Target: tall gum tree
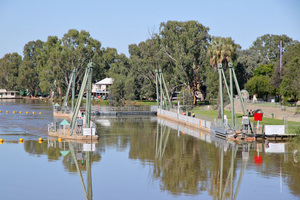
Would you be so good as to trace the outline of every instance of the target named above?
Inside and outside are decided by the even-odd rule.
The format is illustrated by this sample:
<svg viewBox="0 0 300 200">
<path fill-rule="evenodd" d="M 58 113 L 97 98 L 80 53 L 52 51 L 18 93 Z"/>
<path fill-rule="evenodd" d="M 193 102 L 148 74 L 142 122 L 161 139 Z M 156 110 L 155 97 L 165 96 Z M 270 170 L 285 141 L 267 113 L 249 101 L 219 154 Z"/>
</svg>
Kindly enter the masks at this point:
<svg viewBox="0 0 300 200">
<path fill-rule="evenodd" d="M 31 95 L 31 96 L 35 96 L 37 93 L 39 89 L 39 85 L 40 81 L 38 71 L 38 63 L 41 56 L 41 52 L 44 46 L 44 42 L 40 40 L 36 40 L 38 41 L 33 41 L 29 42 L 24 46 L 24 50 L 23 52 L 24 56 L 22 64 L 20 68 L 19 69 L 19 84 L 22 90 L 23 89 L 28 89 Z"/>
<path fill-rule="evenodd" d="M 79 31 L 74 29 L 70 29 L 62 38 L 62 51 L 59 57 L 58 61 L 57 66 L 61 74 L 63 75 L 62 80 L 64 85 L 67 86 L 69 83 L 69 78 L 74 68 L 77 72 L 75 77 L 79 76 L 76 82 L 78 84 L 82 78 L 84 74 L 85 69 L 89 61 L 93 59 L 94 55 L 100 51 L 101 43 L 90 36 L 89 32 L 83 30 Z"/>
<path fill-rule="evenodd" d="M 206 56 L 207 50 L 210 40 L 210 35 L 208 34 L 209 28 L 204 26 L 196 21 L 189 21 L 183 22 L 173 21 L 169 21 L 160 24 L 161 48 L 162 53 L 170 59 L 173 63 L 173 72 L 177 75 L 178 81 L 184 83 L 189 89 L 193 95 L 193 104 L 196 105 L 196 92 L 199 88 L 199 84 L 202 83 L 201 79 L 203 78 L 200 72 L 202 67 L 203 68 L 206 60 Z"/>
<path fill-rule="evenodd" d="M 155 72 L 156 69 L 162 69 L 166 80 L 168 89 L 172 93 L 176 88 L 176 84 L 172 81 L 177 79 L 176 75 L 174 75 L 172 67 L 169 66 L 173 64 L 171 60 L 161 53 L 161 41 L 160 36 L 156 34 L 151 36 L 151 39 L 141 42 L 138 45 L 134 44 L 129 45 L 129 51 L 130 55 L 129 62 L 132 68 L 133 75 L 136 77 L 136 81 L 137 85 L 138 93 L 137 95 L 139 99 L 145 98 L 149 99 L 156 98 L 156 81 L 157 83 Z"/>
<path fill-rule="evenodd" d="M 44 46 L 42 50 L 40 59 L 38 61 L 38 71 L 40 79 L 40 87 L 42 92 L 51 94 L 59 88 L 61 88 L 61 81 L 59 81 L 59 75 L 57 65 L 57 59 L 58 59 L 61 52 L 61 40 L 56 36 L 49 36 L 47 40 L 44 44 Z"/>
<path fill-rule="evenodd" d="M 96 61 L 95 63 L 94 72 L 99 73 L 98 69 L 100 64 L 102 53 L 101 48 L 101 43 L 90 36 L 89 32 L 83 30 L 79 31 L 75 29 L 70 29 L 63 37 L 62 39 L 59 39 L 55 36 L 49 36 L 44 48 L 43 47 L 42 56 L 39 63 L 39 67 L 41 74 L 41 87 L 44 91 L 48 87 L 49 91 L 56 90 L 61 95 L 68 85 L 70 80 L 70 76 L 73 70 L 76 69 L 76 85 L 79 85 L 83 77 L 88 62 L 92 60 Z"/>
<path fill-rule="evenodd" d="M 4 88 L 10 90 L 15 90 L 19 89 L 18 84 L 19 72 L 19 68 L 22 62 L 22 56 L 17 53 L 8 53 L 10 54 L 5 54 L 3 58 L 0 59 L 0 88 Z"/>
<path fill-rule="evenodd" d="M 288 48 L 290 49 L 283 55 L 283 64 L 282 81 L 280 87 L 280 91 L 283 96 L 284 96 L 284 100 L 286 100 L 291 99 L 295 101 L 299 100 L 300 94 L 300 45 L 299 43 L 295 45 Z"/>
<path fill-rule="evenodd" d="M 280 56 L 280 41 L 281 43 L 281 51 L 283 54 L 286 50 L 286 47 L 290 45 L 298 43 L 298 41 L 296 41 L 286 35 L 280 35 L 266 34 L 264 35 L 259 37 L 254 41 L 252 47 L 251 45 L 250 50 L 253 50 L 264 57 L 269 61 L 267 62 L 274 62 L 278 60 Z"/>
</svg>

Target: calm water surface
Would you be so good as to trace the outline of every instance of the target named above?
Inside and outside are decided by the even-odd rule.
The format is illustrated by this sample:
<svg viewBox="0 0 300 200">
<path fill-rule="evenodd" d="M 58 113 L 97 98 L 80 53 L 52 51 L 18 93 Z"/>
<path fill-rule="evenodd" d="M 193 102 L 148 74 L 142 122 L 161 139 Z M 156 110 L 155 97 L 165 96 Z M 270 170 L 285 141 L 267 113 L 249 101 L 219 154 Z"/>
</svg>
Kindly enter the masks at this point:
<svg viewBox="0 0 300 200">
<path fill-rule="evenodd" d="M 267 146 L 258 143 L 244 144 L 233 144 L 213 138 L 202 132 L 175 130 L 174 125 L 154 117 L 140 117 L 111 118 L 94 117 L 100 137 L 98 144 L 87 144 L 64 141 L 60 143 L 54 140 L 47 140 L 47 123 L 56 120 L 60 123 L 61 119 L 53 119 L 52 110 L 52 104 L 45 102 L 20 100 L 0 101 L 0 138 L 4 138 L 4 143 L 0 145 L 0 198 L 5 200 L 34 199 L 128 199 L 300 199 L 300 164 L 293 156 L 288 144 L 276 143 L 271 143 Z M 39 137 L 45 138 L 42 143 L 37 142 Z M 17 143 L 20 137 L 24 139 L 24 143 Z M 24 113 L 13 114 L 13 111 Z M 9 111 L 8 115 L 4 111 Z"/>
</svg>

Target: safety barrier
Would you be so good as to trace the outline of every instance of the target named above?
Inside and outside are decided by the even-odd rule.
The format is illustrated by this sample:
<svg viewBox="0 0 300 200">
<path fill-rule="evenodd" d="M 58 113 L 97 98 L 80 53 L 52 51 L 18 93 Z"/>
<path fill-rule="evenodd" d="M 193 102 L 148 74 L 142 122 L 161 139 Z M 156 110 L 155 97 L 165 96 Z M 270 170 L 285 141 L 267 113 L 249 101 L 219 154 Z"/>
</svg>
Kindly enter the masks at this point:
<svg viewBox="0 0 300 200">
<path fill-rule="evenodd" d="M 24 111 L 7 111 L 3 112 L 4 113 L 9 114 L 9 113 L 16 114 L 23 114 L 21 113 L 25 114 L 29 114 L 31 112 L 27 111 L 26 112 Z M 35 110 L 34 112 L 33 110 L 32 114 L 36 114 Z M 40 111 L 38 114 L 42 114 Z M 1 110 L 0 111 L 1 114 L 2 112 Z"/>
</svg>

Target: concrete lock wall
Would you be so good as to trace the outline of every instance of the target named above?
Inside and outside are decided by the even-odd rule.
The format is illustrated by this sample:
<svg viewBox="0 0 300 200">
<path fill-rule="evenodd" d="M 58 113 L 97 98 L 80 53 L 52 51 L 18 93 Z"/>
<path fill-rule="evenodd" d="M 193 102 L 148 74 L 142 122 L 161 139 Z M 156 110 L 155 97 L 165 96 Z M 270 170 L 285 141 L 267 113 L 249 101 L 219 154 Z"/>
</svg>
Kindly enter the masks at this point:
<svg viewBox="0 0 300 200">
<path fill-rule="evenodd" d="M 157 109 L 157 115 L 163 117 L 165 117 L 170 119 L 175 120 L 181 123 L 186 123 L 184 124 L 190 125 L 197 128 L 202 128 L 206 130 L 206 131 L 210 131 L 207 129 L 210 129 L 211 123 L 212 122 L 204 120 L 197 118 L 195 118 L 184 115 L 169 111 L 160 109 Z"/>
<path fill-rule="evenodd" d="M 157 120 L 159 124 L 164 125 L 173 129 L 192 136 L 200 139 L 206 142 L 211 143 L 212 143 L 212 141 L 210 135 L 206 134 L 203 132 L 199 130 L 194 130 L 184 126 L 182 126 L 177 123 L 172 123 L 171 121 L 160 119 Z"/>
</svg>

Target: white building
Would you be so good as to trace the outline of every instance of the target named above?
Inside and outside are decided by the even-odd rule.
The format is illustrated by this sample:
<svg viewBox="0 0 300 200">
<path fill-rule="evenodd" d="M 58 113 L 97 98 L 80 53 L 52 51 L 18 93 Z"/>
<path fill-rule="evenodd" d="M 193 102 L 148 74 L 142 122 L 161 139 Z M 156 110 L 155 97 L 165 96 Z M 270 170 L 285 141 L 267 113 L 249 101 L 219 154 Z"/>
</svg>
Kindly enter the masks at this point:
<svg viewBox="0 0 300 200">
<path fill-rule="evenodd" d="M 14 99 L 23 98 L 17 95 L 18 91 L 8 91 L 5 89 L 0 89 L 0 99 Z"/>
<path fill-rule="evenodd" d="M 92 85 L 92 92 L 93 96 L 104 99 L 107 98 L 109 91 L 110 86 L 113 84 L 113 79 L 111 78 L 106 78 Z"/>
</svg>

